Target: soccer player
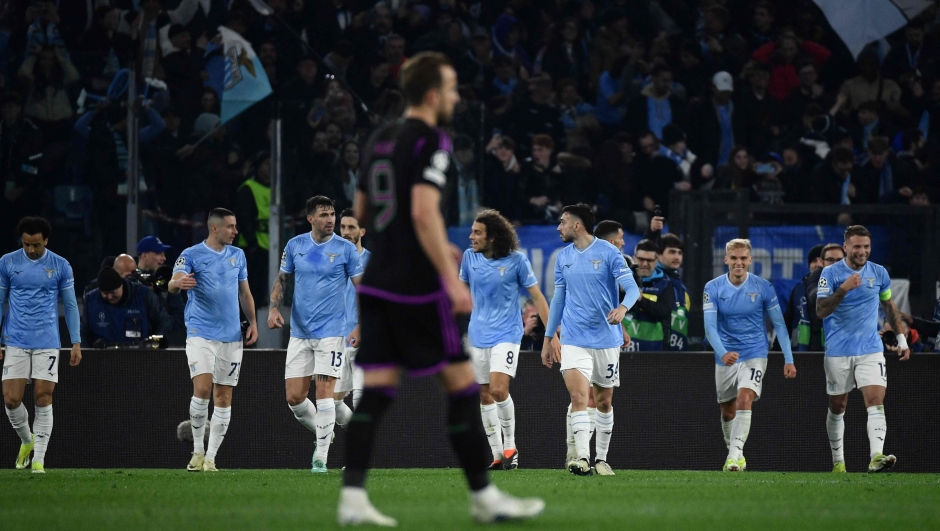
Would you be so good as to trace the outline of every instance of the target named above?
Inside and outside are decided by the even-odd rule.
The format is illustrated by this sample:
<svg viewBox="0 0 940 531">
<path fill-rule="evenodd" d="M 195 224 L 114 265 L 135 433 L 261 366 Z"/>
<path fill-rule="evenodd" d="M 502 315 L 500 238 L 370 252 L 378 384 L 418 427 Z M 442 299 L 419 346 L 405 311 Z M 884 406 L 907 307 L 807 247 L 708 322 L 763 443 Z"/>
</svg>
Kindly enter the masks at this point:
<svg viewBox="0 0 940 531">
<path fill-rule="evenodd" d="M 910 351 L 904 332 L 908 329 L 902 323 L 899 312 L 891 298 L 890 279 L 885 268 L 868 260 L 871 250 L 871 233 L 860 224 L 846 228 L 844 246 L 846 258 L 824 268 L 818 283 L 816 306 L 819 317 L 823 319 L 823 328 L 825 335 L 825 366 L 829 396 L 829 408 L 826 425 L 833 459 L 833 472 L 842 473 L 846 472 L 843 447 L 844 429 L 843 419 L 849 392 L 856 387 L 862 392 L 868 414 L 867 430 L 870 448 L 869 472 L 879 472 L 892 468 L 896 462 L 896 456 L 883 454 L 887 428 L 884 407 L 887 379 L 882 343 L 878 333 L 878 305 L 883 309 L 888 323 L 897 331 L 898 355 L 902 361 L 909 359 Z"/>
<path fill-rule="evenodd" d="M 209 212 L 207 223 L 209 234 L 205 241 L 184 250 L 174 265 L 173 276 L 168 285 L 168 291 L 175 294 L 182 290 L 189 291 L 184 315 L 187 332 L 186 353 L 193 385 L 193 396 L 190 403 L 190 415 L 194 444 L 193 455 L 187 467 L 188 471 L 217 472 L 215 459 L 230 423 L 233 388 L 237 385 L 243 357 L 243 346 L 257 342 L 258 334 L 254 302 L 248 286 L 246 257 L 241 249 L 232 245 L 238 233 L 235 214 L 223 208 L 215 208 Z M 213 397 L 214 408 L 211 420 L 208 450 L 203 445 L 210 393 Z M 249 321 L 243 344 L 240 320 L 239 305 Z"/>
<path fill-rule="evenodd" d="M 460 279 L 469 284 L 474 305 L 469 326 L 471 355 L 476 382 L 480 384 L 481 414 L 493 457 L 490 470 L 502 469 L 511 470 L 518 467 L 518 451 L 515 444 L 515 424 L 514 403 L 509 393 L 510 379 L 516 376 L 523 326 L 520 316 L 519 295 L 521 287 L 527 290 L 543 322 L 547 322 L 549 310 L 529 261 L 523 253 L 518 252 L 518 238 L 510 222 L 495 210 L 485 210 L 478 214 L 471 228 L 471 248 L 464 252 L 459 272 Z"/>
<path fill-rule="evenodd" d="M 346 292 L 346 305 L 345 309 L 347 337 L 345 348 L 345 355 L 342 373 L 337 383 L 335 399 L 342 403 L 347 393 L 352 392 L 353 411 L 357 406 L 362 395 L 364 374 L 362 369 L 355 365 L 355 357 L 358 352 L 358 344 L 352 345 L 352 334 L 358 325 L 358 307 L 356 289 L 356 283 L 351 280 L 347 283 Z M 367 229 L 362 228 L 356 218 L 352 209 L 348 208 L 342 212 L 340 219 L 341 236 L 354 244 L 359 254 L 361 267 L 364 272 L 372 253 L 364 248 L 361 241 Z"/>
<path fill-rule="evenodd" d="M 296 419 L 305 427 L 316 434 L 317 442 L 311 469 L 311 473 L 327 473 L 326 462 L 335 424 L 346 425 L 353 413 L 342 400 L 335 400 L 335 387 L 344 364 L 346 334 L 346 295 L 348 282 L 358 283 L 362 270 L 356 245 L 334 234 L 335 214 L 333 201 L 325 196 L 314 196 L 306 202 L 307 219 L 312 228 L 311 232 L 295 236 L 285 246 L 278 275 L 270 297 L 270 305 L 267 323 L 270 328 L 281 328 L 285 322 L 279 311 L 288 280 L 293 275 L 295 282 L 291 319 L 291 336 L 288 344 L 285 372 L 286 399 Z M 307 399 L 311 379 L 316 374 L 316 407 Z M 359 330 L 354 330 L 349 334 L 351 346 L 358 346 Z"/>
<path fill-rule="evenodd" d="M 816 311 L 817 301 L 817 293 L 819 282 L 823 269 L 827 266 L 832 265 L 845 259 L 846 255 L 842 245 L 835 243 L 829 243 L 824 246 L 821 254 L 822 266 L 814 270 L 805 281 L 806 317 L 809 323 L 810 341 L 810 350 L 819 351 L 825 351 L 825 337 L 822 319 Z"/>
<path fill-rule="evenodd" d="M 594 214 L 589 205 L 577 204 L 564 207 L 558 228 L 562 241 L 570 244 L 559 252 L 556 259 L 554 275 L 555 289 L 552 301 L 547 330 L 555 330 L 561 323 L 561 368 L 571 399 L 571 425 L 578 457 L 568 462 L 568 471 L 578 475 L 590 475 L 594 470 L 600 475 L 615 475 L 606 460 L 614 422 L 612 404 L 613 388 L 619 386 L 620 347 L 628 342 L 621 325 L 627 311 L 638 299 L 640 292 L 622 255 L 616 247 L 593 236 Z M 590 422 L 587 411 L 589 393 L 592 383 L 596 408 L 596 457 L 593 470 L 589 461 Z M 551 338 L 546 338 L 542 351 L 543 364 L 550 367 L 552 362 Z M 618 285 L 626 293 L 619 302 Z"/>
<path fill-rule="evenodd" d="M 65 259 L 46 248 L 51 231 L 49 221 L 38 217 L 25 217 L 18 223 L 17 232 L 21 237 L 23 248 L 0 257 L 0 310 L 9 294 L 9 310 L 3 323 L 2 344 L 6 346 L 5 356 L 0 350 L 0 357 L 3 361 L 2 391 L 7 415 L 22 444 L 15 464 L 16 469 L 24 469 L 30 466 L 30 455 L 32 451 L 32 473 L 44 473 L 44 458 L 53 427 L 52 395 L 58 381 L 59 349 L 61 344 L 58 323 L 58 299 L 62 299 L 71 342 L 70 366 L 77 366 L 81 360 L 80 318 L 74 290 L 74 280 L 71 266 Z M 28 379 L 33 379 L 35 403 L 35 417 L 31 433 L 26 407 L 22 403 Z"/>
<path fill-rule="evenodd" d="M 488 447 L 479 412 L 479 391 L 467 353 L 462 348 L 456 314 L 469 314 L 472 307 L 470 292 L 458 276 L 457 262 L 460 252 L 449 244 L 440 206 L 450 164 L 450 138 L 436 126 L 451 119 L 458 96 L 455 71 L 444 54 L 427 52 L 414 55 L 401 66 L 399 80 L 407 105 L 403 118 L 379 129 L 369 141 L 355 203 L 356 218 L 370 228 L 375 266 L 366 269 L 359 290 L 362 343 L 355 362 L 365 370 L 363 396 L 348 427 L 347 460 L 337 513 L 339 524 L 397 525 L 395 520 L 380 513 L 370 502 L 364 486 L 379 422 L 396 397 L 401 367 L 416 375 L 438 375 L 448 396 L 448 433 L 472 492 L 471 513 L 480 523 L 536 517 L 545 505 L 541 499 L 519 499 L 506 495 L 489 482 L 487 473 Z"/>
<path fill-rule="evenodd" d="M 721 411 L 724 439 L 729 451 L 723 470 L 732 472 L 745 471 L 746 465 L 743 450 L 751 424 L 753 402 L 759 400 L 766 368 L 769 346 L 766 333 L 765 315 L 771 320 L 785 358 L 784 378 L 793 378 L 797 375 L 792 355 L 790 340 L 773 286 L 766 280 L 747 272 L 752 261 L 750 240 L 744 239 L 731 239 L 726 245 L 725 261 L 730 272 L 707 282 L 703 296 L 703 307 L 706 336 L 714 349 L 716 362 L 715 377 L 718 401 Z"/>
</svg>

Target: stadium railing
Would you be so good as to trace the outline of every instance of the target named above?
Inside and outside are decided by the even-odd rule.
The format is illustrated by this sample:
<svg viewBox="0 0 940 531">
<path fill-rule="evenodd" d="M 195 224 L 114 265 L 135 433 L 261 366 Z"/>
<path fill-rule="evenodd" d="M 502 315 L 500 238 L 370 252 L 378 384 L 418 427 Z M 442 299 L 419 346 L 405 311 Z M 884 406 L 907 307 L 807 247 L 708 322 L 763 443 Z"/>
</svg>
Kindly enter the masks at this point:
<svg viewBox="0 0 940 531">
<path fill-rule="evenodd" d="M 182 472 L 193 446 L 177 440 L 177 426 L 188 418 L 188 404 L 192 391 L 184 350 L 87 350 L 79 367 L 62 366 L 54 400 L 56 422 L 45 463 L 47 468 L 178 468 Z M 615 469 L 659 469 L 720 470 L 726 456 L 715 395 L 713 354 L 708 352 L 668 353 L 623 353 L 620 366 L 621 385 L 614 394 L 615 427 L 608 460 Z M 770 355 L 761 399 L 754 405 L 754 419 L 745 451 L 751 471 L 830 471 L 830 452 L 825 427 L 827 400 L 821 353 L 795 353 L 798 378 L 784 381 L 781 354 Z M 308 468 L 316 438 L 295 420 L 284 399 L 284 350 L 248 350 L 245 354 L 239 384 L 234 393 L 232 421 L 217 459 L 220 468 Z M 904 363 L 887 355 L 888 390 L 885 402 L 888 424 L 885 450 L 898 456 L 898 471 L 940 473 L 940 422 L 929 406 L 940 402 L 940 356 L 921 354 Z M 375 467 L 458 467 L 445 435 L 446 400 L 434 378 L 404 378 L 400 396 L 383 421 L 374 458 Z M 521 354 L 519 372 L 511 387 L 517 418 L 516 438 L 523 468 L 562 468 L 565 452 L 565 414 L 569 400 L 557 366 L 550 370 L 541 366 L 537 353 Z M 867 415 L 860 392 L 851 393 L 845 420 L 845 454 L 849 471 L 863 471 L 868 463 Z M 338 428 L 327 466 L 338 469 L 345 464 L 345 430 Z M 13 460 L 20 442 L 7 424 L 0 431 L 0 455 Z M 32 412 L 31 387 L 25 401 Z"/>
</svg>

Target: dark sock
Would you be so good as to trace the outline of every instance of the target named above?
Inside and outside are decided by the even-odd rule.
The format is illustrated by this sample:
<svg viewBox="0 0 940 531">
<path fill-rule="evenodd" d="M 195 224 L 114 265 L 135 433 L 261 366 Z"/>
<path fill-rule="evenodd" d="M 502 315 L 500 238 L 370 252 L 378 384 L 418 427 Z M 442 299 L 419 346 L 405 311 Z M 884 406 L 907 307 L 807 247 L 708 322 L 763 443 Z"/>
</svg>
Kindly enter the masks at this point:
<svg viewBox="0 0 940 531">
<path fill-rule="evenodd" d="M 344 486 L 351 487 L 364 487 L 367 471 L 374 447 L 375 434 L 380 420 L 397 395 L 397 388 L 391 387 L 377 387 L 364 390 L 358 407 L 352 416 L 347 429 L 346 442 L 347 463 L 344 473 Z"/>
<path fill-rule="evenodd" d="M 471 490 L 478 491 L 489 485 L 487 469 L 492 457 L 480 416 L 479 399 L 479 385 L 473 385 L 449 396 L 448 429 L 452 446 L 457 454 Z"/>
</svg>

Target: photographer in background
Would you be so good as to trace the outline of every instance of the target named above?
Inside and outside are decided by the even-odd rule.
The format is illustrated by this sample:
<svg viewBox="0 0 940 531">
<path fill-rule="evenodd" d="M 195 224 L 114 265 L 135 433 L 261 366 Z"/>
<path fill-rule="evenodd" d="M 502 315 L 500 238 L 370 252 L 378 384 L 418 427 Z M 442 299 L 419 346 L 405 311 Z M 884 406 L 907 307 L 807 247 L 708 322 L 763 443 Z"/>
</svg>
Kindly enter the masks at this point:
<svg viewBox="0 0 940 531">
<path fill-rule="evenodd" d="M 138 283 L 122 277 L 114 268 L 104 268 L 99 273 L 97 279 L 98 287 L 90 292 L 84 299 L 84 312 L 82 326 L 82 334 L 83 346 L 100 348 L 118 346 L 137 348 L 141 342 L 154 335 L 162 335 L 170 326 L 170 318 L 157 297 L 149 288 Z"/>
<path fill-rule="evenodd" d="M 164 244 L 157 236 L 146 236 L 138 242 L 136 249 L 138 257 L 138 268 L 131 277 L 132 280 L 151 288 L 158 298 L 171 319 L 167 332 L 185 329 L 184 318 L 185 301 L 183 293 L 171 294 L 167 292 L 167 283 L 172 276 L 172 268 L 166 264 L 166 251 L 172 247 Z"/>
</svg>

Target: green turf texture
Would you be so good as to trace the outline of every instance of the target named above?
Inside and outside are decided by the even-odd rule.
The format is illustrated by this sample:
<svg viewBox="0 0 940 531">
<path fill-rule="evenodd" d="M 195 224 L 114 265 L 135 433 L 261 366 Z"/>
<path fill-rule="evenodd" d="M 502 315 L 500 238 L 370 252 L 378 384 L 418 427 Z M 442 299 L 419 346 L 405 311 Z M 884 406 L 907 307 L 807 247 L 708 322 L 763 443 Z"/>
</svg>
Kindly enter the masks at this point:
<svg viewBox="0 0 940 531">
<path fill-rule="evenodd" d="M 741 473 L 662 471 L 618 471 L 615 477 L 575 477 L 563 470 L 519 470 L 491 474 L 496 484 L 511 494 L 544 497 L 548 507 L 536 521 L 508 525 L 513 528 L 570 530 L 673 529 L 688 531 L 723 529 L 797 530 L 940 530 L 940 474 L 897 474 Z M 0 527 L 5 529 L 58 530 L 246 530 L 333 529 L 342 472 L 331 470 L 327 475 L 313 475 L 305 470 L 224 470 L 216 474 L 188 473 L 184 470 L 49 470 L 44 476 L 16 470 L 0 470 Z M 368 487 L 374 504 L 383 512 L 398 519 L 401 529 L 479 529 L 469 516 L 466 485 L 459 470 L 396 469 L 371 471 Z"/>
</svg>

